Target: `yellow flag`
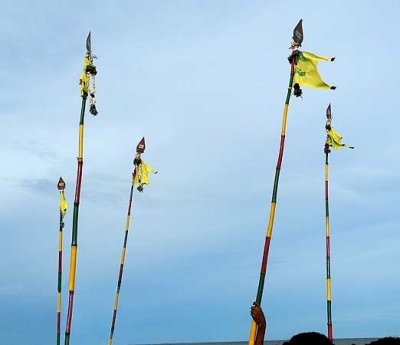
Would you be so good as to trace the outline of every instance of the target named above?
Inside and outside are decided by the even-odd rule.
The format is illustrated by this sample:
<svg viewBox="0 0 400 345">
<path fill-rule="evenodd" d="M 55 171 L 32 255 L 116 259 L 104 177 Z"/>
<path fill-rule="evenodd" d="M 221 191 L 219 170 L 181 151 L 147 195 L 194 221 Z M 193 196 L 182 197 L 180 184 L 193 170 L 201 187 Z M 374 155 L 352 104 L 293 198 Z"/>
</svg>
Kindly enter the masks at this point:
<svg viewBox="0 0 400 345">
<path fill-rule="evenodd" d="M 90 64 L 89 56 L 87 54 L 84 59 L 83 70 L 80 77 L 81 92 L 81 96 L 88 93 L 89 88 L 87 75 L 86 71 L 86 67 Z"/>
<path fill-rule="evenodd" d="M 60 211 L 63 217 L 66 213 L 68 208 L 68 204 L 65 197 L 64 192 L 65 191 L 60 191 Z"/>
<path fill-rule="evenodd" d="M 332 87 L 324 82 L 319 74 L 317 67 L 319 61 L 323 60 L 326 61 L 333 61 L 334 58 L 323 57 L 311 53 L 299 51 L 297 65 L 295 65 L 295 72 L 293 81 L 293 85 L 297 83 L 301 86 L 308 87 L 326 89 L 335 89 L 335 87 Z"/>
<path fill-rule="evenodd" d="M 337 150 L 341 148 L 345 147 L 349 148 L 354 149 L 354 147 L 343 144 L 342 145 L 341 139 L 342 141 L 342 137 L 335 129 L 331 128 L 327 133 L 327 141 L 330 146 L 334 149 Z"/>
<path fill-rule="evenodd" d="M 153 172 L 154 173 L 155 172 L 153 168 L 148 165 L 142 160 L 137 169 L 136 172 L 133 182 L 134 186 L 136 184 L 142 184 L 140 185 L 149 184 L 149 173 Z"/>
</svg>

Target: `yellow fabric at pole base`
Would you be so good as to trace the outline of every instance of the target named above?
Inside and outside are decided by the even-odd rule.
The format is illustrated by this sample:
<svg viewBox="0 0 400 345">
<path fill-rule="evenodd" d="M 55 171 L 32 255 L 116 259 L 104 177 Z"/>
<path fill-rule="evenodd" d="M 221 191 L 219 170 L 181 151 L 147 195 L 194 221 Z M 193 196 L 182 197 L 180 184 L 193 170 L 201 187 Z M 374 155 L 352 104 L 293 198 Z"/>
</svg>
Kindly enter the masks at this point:
<svg viewBox="0 0 400 345">
<path fill-rule="evenodd" d="M 301 86 L 315 88 L 325 89 L 329 89 L 332 87 L 325 83 L 322 79 L 319 73 L 317 68 L 318 62 L 322 60 L 327 61 L 331 61 L 332 59 L 327 57 L 319 56 L 311 53 L 299 51 L 297 65 L 295 65 L 295 72 L 293 81 L 293 85 L 297 83 Z"/>
<path fill-rule="evenodd" d="M 255 341 L 256 334 L 257 328 L 257 326 L 253 319 L 251 326 L 250 336 L 249 338 L 248 345 L 254 345 Z"/>
<path fill-rule="evenodd" d="M 74 291 L 75 281 L 76 260 L 77 254 L 77 246 L 71 246 L 71 253 L 70 266 L 69 285 L 69 291 Z"/>
</svg>

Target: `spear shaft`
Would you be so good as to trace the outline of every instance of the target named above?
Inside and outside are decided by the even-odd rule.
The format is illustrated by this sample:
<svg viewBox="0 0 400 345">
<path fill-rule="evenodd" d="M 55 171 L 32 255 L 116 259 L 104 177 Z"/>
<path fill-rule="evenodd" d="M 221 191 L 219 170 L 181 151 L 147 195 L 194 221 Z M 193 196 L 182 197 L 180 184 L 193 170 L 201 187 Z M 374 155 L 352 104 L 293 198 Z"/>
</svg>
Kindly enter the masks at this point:
<svg viewBox="0 0 400 345">
<path fill-rule="evenodd" d="M 122 251 L 121 258 L 117 287 L 114 303 L 114 307 L 113 312 L 111 327 L 108 345 L 112 345 L 112 342 L 114 331 L 116 319 L 118 309 L 119 295 L 122 281 L 123 273 L 125 258 L 126 248 L 127 242 L 130 223 L 131 211 L 132 202 L 134 186 L 134 182 L 135 171 L 133 175 L 132 183 L 130 191 L 130 195 L 129 199 L 128 208 L 126 219 L 125 229 L 125 233 Z"/>
<path fill-rule="evenodd" d="M 333 342 L 332 326 L 331 303 L 331 284 L 330 261 L 330 233 L 329 210 L 329 192 L 328 183 L 329 163 L 328 159 L 329 155 L 329 151 L 330 150 L 326 151 L 325 170 L 325 198 L 326 220 L 326 276 L 327 298 L 327 318 L 328 338 Z"/>
<path fill-rule="evenodd" d="M 291 57 L 291 68 L 289 84 L 283 113 L 280 146 L 276 168 L 271 202 L 269 219 L 264 246 L 261 268 L 257 293 L 256 302 L 261 305 L 267 268 L 269 250 L 271 238 L 272 236 L 277 198 L 278 187 L 285 142 L 287 118 L 292 89 L 294 74 L 294 68 L 296 57 L 294 51 Z M 248 344 L 250 345 L 254 345 L 257 326 L 253 319 Z"/>
<path fill-rule="evenodd" d="M 74 301 L 75 283 L 76 264 L 77 256 L 77 246 L 78 224 L 78 218 L 80 199 L 83 164 L 83 145 L 84 123 L 84 119 L 87 96 L 87 94 L 83 92 L 79 126 L 79 142 L 77 162 L 78 162 L 75 194 L 73 214 L 72 240 L 71 245 L 70 267 L 69 280 L 69 296 L 65 337 L 65 345 L 69 345 L 72 322 L 73 305 Z"/>
</svg>

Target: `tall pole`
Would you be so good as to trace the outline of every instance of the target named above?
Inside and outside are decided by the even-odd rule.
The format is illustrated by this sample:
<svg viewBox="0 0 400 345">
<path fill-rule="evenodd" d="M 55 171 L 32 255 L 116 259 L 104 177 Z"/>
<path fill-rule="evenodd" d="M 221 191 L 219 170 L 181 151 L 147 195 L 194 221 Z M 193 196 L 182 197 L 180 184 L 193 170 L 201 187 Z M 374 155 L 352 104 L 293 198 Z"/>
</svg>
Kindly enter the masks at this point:
<svg viewBox="0 0 400 345">
<path fill-rule="evenodd" d="M 331 306 L 332 299 L 331 288 L 330 258 L 330 233 L 329 210 L 329 184 L 328 180 L 329 172 L 329 155 L 330 151 L 329 138 L 327 134 L 327 138 L 324 146 L 325 160 L 325 211 L 326 216 L 325 218 L 326 240 L 326 278 L 327 300 L 327 323 L 328 337 L 332 343 L 333 341 L 332 319 Z M 326 114 L 327 119 L 325 127 L 327 131 L 331 130 L 331 105 L 329 104 Z"/>
<path fill-rule="evenodd" d="M 81 95 L 82 99 L 79 126 L 79 132 L 77 165 L 77 175 L 75 193 L 73 215 L 72 238 L 71 247 L 69 280 L 69 295 L 67 317 L 65 336 L 65 345 L 69 345 L 70 341 L 75 288 L 76 265 L 77 259 L 78 219 L 80 200 L 81 187 L 83 167 L 83 149 L 84 127 L 84 119 L 86 103 L 88 96 L 90 97 L 90 111 L 92 115 L 97 115 L 97 111 L 95 105 L 95 89 L 90 89 L 90 82 L 92 79 L 92 87 L 95 87 L 95 76 L 97 73 L 96 68 L 93 64 L 93 57 L 91 50 L 91 34 L 89 33 L 86 43 L 87 50 L 84 61 L 84 68 L 80 78 L 81 88 Z"/>
<path fill-rule="evenodd" d="M 138 167 L 141 162 L 141 153 L 143 153 L 145 149 L 145 141 L 143 137 L 137 146 L 136 151 L 136 155 L 134 161 L 134 171 L 132 175 L 132 180 L 129 199 L 128 208 L 125 225 L 125 232 L 120 264 L 117 286 L 114 302 L 113 314 L 112 319 L 109 340 L 107 345 L 112 345 L 113 338 L 118 307 L 120 290 L 123 276 L 123 272 L 125 260 L 126 249 L 131 215 L 131 211 L 133 194 L 135 178 L 138 171 Z"/>
<path fill-rule="evenodd" d="M 289 82 L 286 99 L 283 112 L 280 145 L 275 174 L 269 218 L 265 240 L 262 260 L 259 281 L 256 298 L 256 302 L 261 305 L 267 268 L 269 249 L 272 235 L 277 199 L 278 186 L 284 150 L 286 131 L 286 125 L 290 99 L 291 97 L 295 67 L 297 60 L 298 48 L 301 44 L 303 37 L 302 29 L 300 20 L 294 31 L 291 56 L 288 58 L 291 65 Z M 251 326 L 251 328 L 248 345 L 254 345 L 257 328 L 255 321 L 253 320 Z"/>
<path fill-rule="evenodd" d="M 123 273 L 125 258 L 126 248 L 128 236 L 129 227 L 130 223 L 131 209 L 133 193 L 134 185 L 133 187 L 133 180 L 130 190 L 130 195 L 129 199 L 127 217 L 126 215 L 125 233 L 123 245 L 120 265 L 118 278 L 116 294 L 115 296 L 113 313 L 110 334 L 108 344 L 111 345 L 113 337 L 116 319 L 118 307 L 119 297 L 120 290 L 122 281 Z M 133 178 L 134 180 L 134 175 Z"/>
<path fill-rule="evenodd" d="M 63 234 L 63 230 L 64 224 L 63 220 L 66 212 L 66 205 L 64 193 L 65 183 L 61 177 L 60 178 L 57 186 L 60 194 L 59 225 L 59 239 L 58 262 L 58 269 L 57 300 L 57 345 L 60 345 L 60 338 L 61 316 L 61 300 L 62 278 L 62 254 Z"/>
</svg>

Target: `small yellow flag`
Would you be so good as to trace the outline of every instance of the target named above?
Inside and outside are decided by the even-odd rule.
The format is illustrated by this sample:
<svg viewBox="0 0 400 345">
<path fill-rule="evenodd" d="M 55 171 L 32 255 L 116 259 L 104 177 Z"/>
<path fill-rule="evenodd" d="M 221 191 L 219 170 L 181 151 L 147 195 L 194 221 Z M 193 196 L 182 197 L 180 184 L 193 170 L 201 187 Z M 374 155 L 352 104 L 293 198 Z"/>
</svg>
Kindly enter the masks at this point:
<svg viewBox="0 0 400 345">
<path fill-rule="evenodd" d="M 68 204 L 65 197 L 64 192 L 65 191 L 60 191 L 60 211 L 63 217 L 64 217 L 66 213 L 68 208 Z"/>
<path fill-rule="evenodd" d="M 153 172 L 154 173 L 155 173 L 154 169 L 148 165 L 142 160 L 138 167 L 137 168 L 136 173 L 134 177 L 133 184 L 138 184 L 142 185 L 149 184 L 149 173 Z"/>
<path fill-rule="evenodd" d="M 83 70 L 80 77 L 81 92 L 81 96 L 88 93 L 89 88 L 87 75 L 86 70 L 87 67 L 90 63 L 89 57 L 87 54 L 84 59 Z"/>
<path fill-rule="evenodd" d="M 316 55 L 311 53 L 299 51 L 297 65 L 295 65 L 295 72 L 293 81 L 293 85 L 297 83 L 301 86 L 314 88 L 329 89 L 333 89 L 336 87 L 332 87 L 324 82 L 319 74 L 317 67 L 319 61 L 323 60 L 326 61 L 332 61 L 335 59 Z"/>
<path fill-rule="evenodd" d="M 349 148 L 354 149 L 354 147 L 343 144 L 342 145 L 341 139 L 342 141 L 342 137 L 335 129 L 331 128 L 328 132 L 327 130 L 327 142 L 333 149 L 337 150 L 341 148 L 345 147 Z"/>
</svg>

